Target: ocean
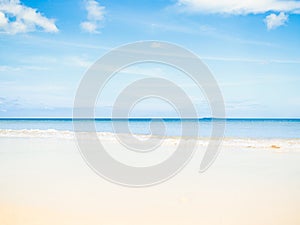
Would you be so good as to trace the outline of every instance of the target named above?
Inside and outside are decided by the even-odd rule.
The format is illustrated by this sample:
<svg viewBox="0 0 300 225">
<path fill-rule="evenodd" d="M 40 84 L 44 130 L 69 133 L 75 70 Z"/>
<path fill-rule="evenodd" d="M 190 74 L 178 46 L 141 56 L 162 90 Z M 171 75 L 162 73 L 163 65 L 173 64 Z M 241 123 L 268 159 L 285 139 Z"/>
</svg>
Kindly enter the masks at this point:
<svg viewBox="0 0 300 225">
<path fill-rule="evenodd" d="M 211 133 L 213 123 L 226 122 L 226 127 L 224 137 L 251 138 L 300 138 L 300 119 L 227 119 L 223 120 L 206 118 L 202 119 L 172 119 L 168 118 L 164 119 L 144 119 L 138 118 L 136 119 L 95 119 L 96 132 L 105 132 L 112 133 L 116 132 L 114 127 L 119 126 L 128 126 L 130 131 L 134 134 L 139 134 L 148 135 L 152 133 L 157 135 L 176 136 L 181 136 L 181 127 L 184 122 L 186 125 L 191 127 L 198 126 L 200 137 L 209 137 Z M 38 119 L 0 119 L 0 133 L 17 130 L 34 130 L 38 132 L 40 130 L 69 131 L 73 131 L 73 123 L 72 119 L 61 118 L 49 119 L 40 118 Z M 164 133 L 161 131 L 161 122 L 163 122 L 165 129 Z M 84 124 L 87 120 L 80 120 Z M 189 134 L 185 132 L 184 136 L 189 136 Z"/>
</svg>

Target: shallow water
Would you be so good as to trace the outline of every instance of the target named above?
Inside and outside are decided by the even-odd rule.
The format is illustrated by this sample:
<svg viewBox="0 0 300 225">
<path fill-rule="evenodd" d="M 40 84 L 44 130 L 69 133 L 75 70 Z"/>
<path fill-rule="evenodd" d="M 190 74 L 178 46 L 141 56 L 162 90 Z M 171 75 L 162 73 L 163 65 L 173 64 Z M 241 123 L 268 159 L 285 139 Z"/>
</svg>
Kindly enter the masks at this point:
<svg viewBox="0 0 300 225">
<path fill-rule="evenodd" d="M 218 123 L 225 122 L 226 124 L 225 137 L 258 138 L 300 138 L 300 119 L 228 119 L 224 120 L 216 119 L 165 119 L 113 119 L 95 119 L 95 127 L 97 132 L 124 132 L 124 130 L 119 131 L 114 128 L 119 127 L 129 127 L 129 132 L 136 134 L 150 134 L 172 136 L 194 136 L 195 134 L 189 131 L 196 127 L 199 131 L 198 135 L 202 137 L 207 137 L 211 135 L 213 123 Z M 73 124 L 72 119 L 0 119 L 0 130 L 54 130 L 73 131 Z M 182 134 L 182 128 L 183 124 L 188 128 L 187 131 Z M 76 120 L 83 125 L 89 121 L 86 120 Z"/>
</svg>

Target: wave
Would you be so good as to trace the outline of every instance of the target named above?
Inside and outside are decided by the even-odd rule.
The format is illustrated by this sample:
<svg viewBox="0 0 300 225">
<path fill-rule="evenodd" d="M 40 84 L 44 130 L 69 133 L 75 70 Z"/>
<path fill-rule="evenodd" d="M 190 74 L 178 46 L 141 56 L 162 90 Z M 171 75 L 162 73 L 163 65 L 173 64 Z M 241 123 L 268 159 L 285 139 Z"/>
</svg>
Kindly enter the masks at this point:
<svg viewBox="0 0 300 225">
<path fill-rule="evenodd" d="M 74 138 L 74 132 L 70 131 L 64 131 L 52 129 L 43 130 L 37 129 L 22 129 L 18 130 L 8 129 L 0 129 L 0 137 L 15 137 L 34 138 L 66 138 L 71 139 L 69 138 Z"/>
<path fill-rule="evenodd" d="M 252 138 L 230 137 L 223 138 L 222 146 L 232 148 L 255 149 L 263 149 L 279 151 L 291 150 L 300 152 L 300 138 L 275 138 L 271 139 L 263 138 Z M 0 129 L 0 138 L 54 138 L 71 139 L 75 139 L 75 132 L 71 131 L 50 129 L 45 130 L 35 129 L 23 129 L 19 130 L 7 129 Z M 103 132 L 97 132 L 98 137 L 102 138 L 106 140 L 115 140 L 115 133 Z M 180 137 L 171 136 L 165 137 L 155 136 L 151 138 L 165 138 L 166 141 L 176 145 L 180 139 Z M 208 144 L 210 137 L 198 137 L 198 142 L 199 146 L 205 146 Z M 134 135 L 140 139 L 146 139 L 152 136 L 150 135 Z M 188 140 L 191 138 L 183 137 L 183 140 Z M 118 134 L 121 135 L 129 135 L 127 134 Z"/>
</svg>

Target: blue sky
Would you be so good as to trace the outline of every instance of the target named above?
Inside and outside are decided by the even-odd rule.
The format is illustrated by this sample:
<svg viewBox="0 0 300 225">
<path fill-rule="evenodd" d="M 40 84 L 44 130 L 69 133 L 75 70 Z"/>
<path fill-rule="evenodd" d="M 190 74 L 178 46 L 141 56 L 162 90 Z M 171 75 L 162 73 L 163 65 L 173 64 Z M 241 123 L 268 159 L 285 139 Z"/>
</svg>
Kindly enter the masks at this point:
<svg viewBox="0 0 300 225">
<path fill-rule="evenodd" d="M 159 40 L 178 44 L 196 53 L 209 67 L 219 84 L 225 99 L 227 117 L 300 117 L 300 1 L 260 0 L 253 1 L 221 0 L 212 1 L 200 0 L 108 1 L 83 0 L 65 1 L 54 0 L 36 1 L 30 0 L 14 1 L 0 0 L 0 117 L 70 117 L 77 86 L 87 69 L 98 59 L 112 48 L 131 42 L 145 40 Z M 165 76 L 177 82 L 188 82 L 180 72 L 166 66 L 154 64 L 133 66 L 118 74 L 107 89 L 98 105 L 99 116 L 105 116 L 119 91 L 132 81 L 150 75 Z M 136 110 L 136 115 L 146 116 L 145 112 L 166 116 L 171 115 L 167 106 L 155 100 L 139 105 Z M 200 116 L 210 116 L 209 108 L 203 94 L 195 88 L 185 88 L 197 107 Z"/>
</svg>

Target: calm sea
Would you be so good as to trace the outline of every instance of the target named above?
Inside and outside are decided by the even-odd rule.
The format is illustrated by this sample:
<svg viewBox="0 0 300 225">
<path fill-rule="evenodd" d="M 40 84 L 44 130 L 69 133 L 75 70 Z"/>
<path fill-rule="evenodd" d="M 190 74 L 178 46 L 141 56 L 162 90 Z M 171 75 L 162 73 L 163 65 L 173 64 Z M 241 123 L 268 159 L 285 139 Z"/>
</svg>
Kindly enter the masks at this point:
<svg viewBox="0 0 300 225">
<path fill-rule="evenodd" d="M 165 135 L 170 136 L 181 136 L 181 128 L 183 123 L 188 126 L 199 126 L 199 135 L 205 137 L 210 136 L 213 122 L 223 122 L 219 119 L 152 119 L 96 119 L 95 124 L 97 132 L 115 132 L 114 127 L 119 126 L 128 126 L 130 131 L 131 132 L 137 134 L 151 134 L 151 129 L 154 134 L 158 130 L 161 135 L 161 125 L 164 124 L 165 130 Z M 225 119 L 226 126 L 225 135 L 227 137 L 238 137 L 261 138 L 300 138 L 300 119 Z M 73 124 L 72 119 L 0 119 L 0 130 L 49 130 L 47 129 L 73 131 Z M 85 123 L 87 121 L 83 120 L 79 122 Z M 190 134 L 184 134 L 188 136 Z"/>
</svg>

